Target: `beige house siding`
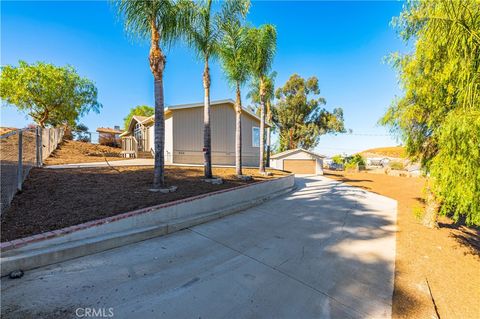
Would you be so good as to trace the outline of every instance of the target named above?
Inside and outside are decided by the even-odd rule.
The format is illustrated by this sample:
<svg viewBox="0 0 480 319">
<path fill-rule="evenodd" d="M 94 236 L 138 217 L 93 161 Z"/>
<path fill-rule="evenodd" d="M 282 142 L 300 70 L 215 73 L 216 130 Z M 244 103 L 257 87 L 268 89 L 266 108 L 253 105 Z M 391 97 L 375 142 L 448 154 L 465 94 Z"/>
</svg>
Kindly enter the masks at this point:
<svg viewBox="0 0 480 319">
<path fill-rule="evenodd" d="M 172 163 L 173 145 L 172 129 L 173 127 L 173 119 L 171 114 L 165 115 L 165 147 L 164 151 L 165 155 L 165 163 Z M 154 149 L 154 124 L 152 123 L 147 129 L 147 150 L 149 151 Z"/>
<path fill-rule="evenodd" d="M 165 115 L 165 159 L 166 163 L 172 163 L 173 159 L 173 119 L 172 114 L 167 114 L 169 115 Z"/>
<path fill-rule="evenodd" d="M 199 164 L 203 163 L 203 107 L 196 107 L 194 108 L 172 110 L 173 116 L 173 134 L 169 135 L 173 137 L 173 162 L 178 163 L 194 163 Z M 235 161 L 235 112 L 231 104 L 221 104 L 212 106 L 211 111 L 212 159 L 213 164 L 222 165 L 234 165 Z M 259 127 L 259 121 L 245 113 L 242 113 L 242 157 L 243 165 L 248 166 L 258 166 L 259 156 L 259 147 L 252 147 L 252 127 Z"/>
</svg>

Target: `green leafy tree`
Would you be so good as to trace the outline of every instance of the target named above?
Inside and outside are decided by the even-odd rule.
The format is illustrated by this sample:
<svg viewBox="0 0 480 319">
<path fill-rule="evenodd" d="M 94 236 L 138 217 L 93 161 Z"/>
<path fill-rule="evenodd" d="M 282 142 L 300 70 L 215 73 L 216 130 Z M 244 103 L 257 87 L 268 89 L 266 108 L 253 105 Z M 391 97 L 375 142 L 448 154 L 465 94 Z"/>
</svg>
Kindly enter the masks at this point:
<svg viewBox="0 0 480 319">
<path fill-rule="evenodd" d="M 204 63 L 203 79 L 204 93 L 204 173 L 206 178 L 212 178 L 211 147 L 210 105 L 210 91 L 211 81 L 209 65 L 210 58 L 215 58 L 219 52 L 219 44 L 221 37 L 221 29 L 218 24 L 226 19 L 230 19 L 239 15 L 244 16 L 247 14 L 249 6 L 246 1 L 239 1 L 231 0 L 222 2 L 222 9 L 213 13 L 212 6 L 212 0 L 201 0 L 194 3 L 194 14 L 188 29 L 187 38 L 187 42 L 195 51 L 198 56 Z"/>
<path fill-rule="evenodd" d="M 125 130 L 128 129 L 129 123 L 130 125 L 131 120 L 135 115 L 140 116 L 145 116 L 149 117 L 153 115 L 154 115 L 155 111 L 153 107 L 148 106 L 144 105 L 138 105 L 137 107 L 131 108 L 129 113 L 124 119 L 124 126 Z"/>
<path fill-rule="evenodd" d="M 357 169 L 361 167 L 361 166 L 365 166 L 365 161 L 363 157 L 359 154 L 356 154 L 352 156 L 347 158 L 344 160 L 345 164 L 345 168 L 352 169 Z"/>
<path fill-rule="evenodd" d="M 318 143 L 321 136 L 328 133 L 341 133 L 345 132 L 343 116 L 343 110 L 339 107 L 330 112 L 322 106 L 326 104 L 325 98 L 319 96 L 320 92 L 317 77 L 311 77 L 306 80 L 295 73 L 289 79 L 284 86 L 277 89 L 276 94 L 277 102 L 274 109 L 273 120 L 279 129 L 280 151 L 298 148 L 313 149 Z"/>
<path fill-rule="evenodd" d="M 185 34 L 192 19 L 192 5 L 191 1 L 157 0 L 141 1 L 119 0 L 112 1 L 119 15 L 123 20 L 126 32 L 135 37 L 150 40 L 149 62 L 154 81 L 155 115 L 155 124 L 154 128 L 155 136 L 154 147 L 155 155 L 153 188 L 157 189 L 163 187 L 165 183 L 164 178 L 164 158 L 165 136 L 164 105 L 164 89 L 163 78 L 166 62 L 166 56 L 160 45 L 164 47 L 168 47 L 174 42 Z"/>
<path fill-rule="evenodd" d="M 97 100 L 97 89 L 91 81 L 78 75 L 72 66 L 58 67 L 51 64 L 40 62 L 29 64 L 21 60 L 18 67 L 6 65 L 1 68 L 0 81 L 0 95 L 3 101 L 9 104 L 14 105 L 21 111 L 28 113 L 40 127 L 66 125 L 74 126 L 77 119 L 90 111 L 98 112 L 102 106 Z"/>
<path fill-rule="evenodd" d="M 259 170 L 261 173 L 265 173 L 265 127 L 266 99 L 267 87 L 266 89 L 268 74 L 272 65 L 275 54 L 277 34 L 276 29 L 273 25 L 267 24 L 261 26 L 258 28 L 250 28 L 248 33 L 251 43 L 251 50 L 249 51 L 250 65 L 250 69 L 254 78 L 257 81 L 259 89 L 260 111 L 261 116 L 260 129 L 260 147 Z"/>
<path fill-rule="evenodd" d="M 392 131 L 404 141 L 408 155 L 412 158 L 419 161 L 430 176 L 427 191 L 427 205 L 424 217 L 424 224 L 430 227 L 435 227 L 438 213 L 450 215 L 456 220 L 463 215 L 468 224 L 480 225 L 480 44 L 480 6 L 477 0 L 453 1 L 444 0 L 432 1 L 407 1 L 400 16 L 393 21 L 404 41 L 414 40 L 414 51 L 405 55 L 393 54 L 390 59 L 398 72 L 404 95 L 393 102 L 380 122 L 391 127 Z"/>
<path fill-rule="evenodd" d="M 230 85 L 234 87 L 236 92 L 236 97 L 235 106 L 236 114 L 235 161 L 236 173 L 238 176 L 242 175 L 242 147 L 241 149 L 242 142 L 241 119 L 242 112 L 241 89 L 250 76 L 248 53 L 250 48 L 250 44 L 248 34 L 248 28 L 242 25 L 243 13 L 248 11 L 250 1 L 242 1 L 234 0 L 237 4 L 241 4 L 245 7 L 240 13 L 235 15 L 229 14 L 224 14 L 223 19 L 218 22 L 222 35 L 219 52 L 221 60 L 222 67 Z M 230 6 L 230 0 L 225 3 Z M 232 10 L 225 10 L 225 13 Z"/>
<path fill-rule="evenodd" d="M 332 158 L 333 163 L 337 164 L 338 165 L 343 165 L 344 163 L 344 157 L 342 155 L 338 154 L 336 156 L 335 154 Z"/>
</svg>

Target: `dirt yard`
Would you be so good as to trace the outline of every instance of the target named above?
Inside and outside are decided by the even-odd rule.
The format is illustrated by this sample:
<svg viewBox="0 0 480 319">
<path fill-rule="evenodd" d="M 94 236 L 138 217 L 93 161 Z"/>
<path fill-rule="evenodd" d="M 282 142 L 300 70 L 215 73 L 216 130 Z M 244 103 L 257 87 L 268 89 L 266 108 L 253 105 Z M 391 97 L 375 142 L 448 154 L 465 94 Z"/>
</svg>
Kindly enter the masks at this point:
<svg viewBox="0 0 480 319">
<path fill-rule="evenodd" d="M 420 224 L 414 212 L 423 206 L 422 196 L 424 183 L 424 179 L 420 178 L 397 177 L 377 174 L 360 173 L 327 172 L 326 177 L 333 178 L 397 200 L 398 204 L 398 224 L 395 281 L 393 300 L 393 318 L 480 318 L 480 230 L 457 225 L 447 218 L 441 218 L 439 229 L 428 229 Z"/>
<path fill-rule="evenodd" d="M 166 181 L 168 185 L 178 186 L 178 190 L 173 193 L 164 194 L 150 191 L 153 175 L 153 167 L 117 167 L 118 171 L 110 168 L 57 169 L 35 168 L 31 170 L 29 177 L 25 182 L 23 192 L 16 195 L 8 209 L 1 214 L 1 241 L 7 241 L 73 225 L 167 202 L 263 180 L 288 175 L 284 172 L 272 170 L 273 176 L 267 177 L 258 174 L 258 169 L 243 169 L 244 174 L 253 176 L 253 181 L 245 182 L 235 179 L 234 168 L 213 168 L 214 175 L 224 179 L 224 183 L 220 185 L 214 185 L 202 181 L 203 173 L 203 167 L 184 167 L 172 166 L 166 168 Z"/>
<path fill-rule="evenodd" d="M 108 161 L 125 159 L 120 156 L 121 149 L 107 146 L 77 141 L 72 141 L 66 140 L 44 161 L 45 165 L 54 165 L 78 163 L 96 162 L 100 162 L 104 161 L 104 155 Z"/>
<path fill-rule="evenodd" d="M 386 156 L 387 157 L 400 158 L 404 158 L 406 157 L 405 148 L 400 146 L 395 146 L 397 147 L 384 147 L 369 149 L 361 152 L 360 154 L 364 157 L 382 157 Z"/>
</svg>

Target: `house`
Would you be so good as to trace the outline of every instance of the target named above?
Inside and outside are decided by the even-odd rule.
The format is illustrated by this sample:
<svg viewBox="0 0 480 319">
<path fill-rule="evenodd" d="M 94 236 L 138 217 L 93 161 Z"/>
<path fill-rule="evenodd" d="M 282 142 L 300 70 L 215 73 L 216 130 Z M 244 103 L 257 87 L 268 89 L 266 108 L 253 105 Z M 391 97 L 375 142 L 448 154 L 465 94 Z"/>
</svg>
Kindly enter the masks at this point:
<svg viewBox="0 0 480 319">
<path fill-rule="evenodd" d="M 97 128 L 96 132 L 99 133 L 98 143 L 102 145 L 106 145 L 116 147 L 120 147 L 121 142 L 120 138 L 120 134 L 122 134 L 122 131 L 121 131 L 119 126 L 115 126 L 114 128 L 105 128 L 103 127 Z"/>
<path fill-rule="evenodd" d="M 204 160 L 203 153 L 203 102 L 190 104 L 168 106 L 165 110 L 165 163 L 170 164 L 174 163 L 183 164 L 203 164 Z M 212 163 L 216 165 L 235 165 L 235 119 L 234 100 L 228 100 L 211 101 L 211 113 L 210 117 L 211 127 L 212 157 Z M 152 156 L 154 151 L 154 117 L 133 116 L 127 130 L 121 134 L 122 142 L 122 154 L 126 157 L 145 157 Z M 260 142 L 260 118 L 248 110 L 243 109 L 241 120 L 242 124 L 242 164 L 246 166 L 258 166 L 259 162 Z"/>
<path fill-rule="evenodd" d="M 296 174 L 310 174 L 323 175 L 323 160 L 325 156 L 317 154 L 313 152 L 303 149 L 298 148 L 296 149 L 288 150 L 271 156 L 271 167 L 282 170 L 289 171 Z"/>
</svg>

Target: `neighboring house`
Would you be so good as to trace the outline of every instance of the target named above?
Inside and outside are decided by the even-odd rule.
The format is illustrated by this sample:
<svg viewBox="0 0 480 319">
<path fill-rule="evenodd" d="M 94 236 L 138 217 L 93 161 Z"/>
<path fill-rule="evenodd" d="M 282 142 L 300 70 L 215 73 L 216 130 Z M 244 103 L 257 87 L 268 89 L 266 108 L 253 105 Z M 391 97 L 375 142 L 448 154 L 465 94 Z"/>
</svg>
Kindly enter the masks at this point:
<svg viewBox="0 0 480 319">
<path fill-rule="evenodd" d="M 115 126 L 112 130 L 112 128 L 105 128 L 103 127 L 97 128 L 96 132 L 98 132 L 99 136 L 98 143 L 102 145 L 106 145 L 116 147 L 120 147 L 121 142 L 120 135 L 122 132 L 119 126 Z"/>
<path fill-rule="evenodd" d="M 194 164 L 200 164 L 204 163 L 203 150 L 203 103 L 168 106 L 165 110 L 165 163 Z M 211 113 L 210 117 L 212 150 L 212 163 L 218 165 L 235 165 L 235 113 L 233 100 L 211 101 Z M 149 154 L 153 155 L 154 149 L 154 117 L 133 116 L 127 130 L 121 134 L 122 142 L 122 154 L 127 157 L 145 157 Z M 249 111 L 243 108 L 242 117 L 242 164 L 246 166 L 258 166 L 259 162 L 260 118 Z"/>
<path fill-rule="evenodd" d="M 366 165 L 369 166 L 383 167 L 387 166 L 390 161 L 390 159 L 385 157 L 378 157 L 372 158 L 374 157 L 368 157 L 366 160 Z"/>
<path fill-rule="evenodd" d="M 292 149 L 271 156 L 271 167 L 282 170 L 289 171 L 296 174 L 310 174 L 323 175 L 323 160 L 325 156 L 317 154 L 313 152 L 307 150 L 301 149 Z"/>
</svg>

